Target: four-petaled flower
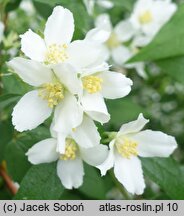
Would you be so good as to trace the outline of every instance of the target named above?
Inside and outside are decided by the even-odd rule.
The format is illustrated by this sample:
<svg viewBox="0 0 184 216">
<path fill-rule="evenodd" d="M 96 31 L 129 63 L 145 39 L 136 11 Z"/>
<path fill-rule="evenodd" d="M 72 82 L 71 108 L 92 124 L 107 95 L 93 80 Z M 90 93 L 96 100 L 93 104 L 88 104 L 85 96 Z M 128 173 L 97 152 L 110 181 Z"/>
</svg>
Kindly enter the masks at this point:
<svg viewBox="0 0 184 216">
<path fill-rule="evenodd" d="M 107 158 L 108 150 L 107 146 L 99 144 L 87 148 L 77 140 L 71 136 L 66 139 L 65 150 L 64 154 L 61 154 L 56 151 L 57 143 L 57 138 L 52 131 L 53 138 L 46 139 L 36 144 L 31 148 L 30 148 L 26 154 L 28 156 L 28 160 L 33 164 L 48 163 L 52 162 L 57 161 L 57 173 L 64 187 L 68 189 L 77 188 L 81 186 L 83 182 L 84 170 L 83 165 L 83 161 L 92 166 L 97 166 L 103 162 Z"/>
<path fill-rule="evenodd" d="M 14 108 L 12 115 L 12 120 L 13 124 L 17 130 L 21 132 L 25 130 L 30 130 L 35 128 L 46 120 L 51 114 L 53 109 L 61 104 L 65 104 L 65 108 L 68 112 L 68 120 L 71 124 L 71 129 L 77 127 L 82 121 L 82 110 L 75 96 L 81 91 L 81 85 L 76 73 L 72 66 L 66 63 L 55 65 L 53 70 L 46 66 L 40 63 L 35 61 L 17 57 L 7 63 L 9 67 L 13 69 L 15 73 L 17 73 L 23 81 L 36 88 L 36 89 L 29 92 L 24 95 L 17 104 Z M 72 121 L 69 120 L 72 119 Z"/>
<path fill-rule="evenodd" d="M 121 98 L 126 96 L 130 93 L 132 84 L 133 84 L 132 80 L 128 78 L 124 75 L 120 73 L 109 71 L 107 65 L 103 65 L 105 66 L 100 68 L 101 69 L 96 68 L 83 72 L 80 77 L 82 83 L 83 89 L 83 91 L 79 99 L 83 107 L 91 118 L 103 124 L 104 123 L 108 122 L 109 118 L 109 114 L 108 114 L 104 100 L 104 98 L 109 99 L 114 99 Z M 99 112 L 94 112 L 95 110 Z"/>
<path fill-rule="evenodd" d="M 140 114 L 137 120 L 128 123 L 121 126 L 120 130 L 117 134 L 115 138 L 110 142 L 110 149 L 109 154 L 105 162 L 98 167 L 101 171 L 101 175 L 105 175 L 108 170 L 114 167 L 114 172 L 115 176 L 118 180 L 127 190 L 129 192 L 133 194 L 142 194 L 144 190 L 145 186 L 141 164 L 140 160 L 137 156 L 144 157 L 167 157 L 176 149 L 177 145 L 174 137 L 170 136 L 159 131 L 145 130 L 141 131 L 144 126 L 148 123 L 148 120 L 144 118 L 142 114 Z"/>
<path fill-rule="evenodd" d="M 73 36 L 74 30 L 74 21 L 73 14 L 67 9 L 60 6 L 56 6 L 47 21 L 45 26 L 44 35 L 44 39 L 40 36 L 29 29 L 27 32 L 20 36 L 21 38 L 21 49 L 24 54 L 31 59 L 37 61 L 44 63 L 52 68 L 52 65 L 60 63 L 69 63 L 76 67 L 77 70 L 80 71 L 84 68 L 87 68 L 91 66 L 97 65 L 103 60 L 103 56 L 101 52 L 102 52 L 98 45 L 94 43 L 90 43 L 84 40 L 78 40 L 71 42 Z"/>
</svg>

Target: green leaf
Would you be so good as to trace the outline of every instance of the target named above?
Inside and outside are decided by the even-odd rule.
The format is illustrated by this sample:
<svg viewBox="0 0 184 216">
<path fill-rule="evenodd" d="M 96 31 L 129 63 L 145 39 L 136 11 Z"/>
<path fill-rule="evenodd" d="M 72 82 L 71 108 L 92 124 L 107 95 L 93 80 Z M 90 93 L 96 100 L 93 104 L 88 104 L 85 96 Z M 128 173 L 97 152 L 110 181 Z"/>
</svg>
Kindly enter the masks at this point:
<svg viewBox="0 0 184 216">
<path fill-rule="evenodd" d="M 0 200 L 11 200 L 12 199 L 12 195 L 6 186 L 5 184 L 4 187 L 0 189 Z"/>
<path fill-rule="evenodd" d="M 0 162 L 5 159 L 4 156 L 4 151 L 9 141 L 12 139 L 13 135 L 13 127 L 11 121 L 12 120 L 8 120 L 6 121 L 1 121 L 0 124 Z"/>
<path fill-rule="evenodd" d="M 62 193 L 63 193 L 64 189 L 56 173 L 56 163 L 51 163 L 49 164 L 42 164 L 34 166 L 32 166 L 25 177 L 21 183 L 20 188 L 14 199 L 21 200 L 39 200 L 55 200 L 60 198 Z"/>
<path fill-rule="evenodd" d="M 184 85 L 184 56 L 180 56 L 182 57 L 177 57 L 165 59 L 158 61 L 156 63 L 161 69 L 162 67 L 162 70 L 173 78 L 177 81 L 183 83 Z"/>
<path fill-rule="evenodd" d="M 44 139 L 49 137 L 50 135 L 49 130 L 44 127 L 40 126 L 32 131 L 19 134 L 13 138 L 15 139 L 13 140 L 6 145 L 4 155 L 7 165 L 7 169 L 9 174 L 12 178 L 15 181 L 19 183 L 21 182 L 28 169 L 29 169 L 31 165 L 28 161 L 27 157 L 25 154 L 28 150 L 30 148 L 36 143 Z"/>
<path fill-rule="evenodd" d="M 47 4 L 43 2 L 43 3 L 40 1 L 35 0 L 34 2 L 33 0 L 34 6 L 39 13 L 42 17 L 46 18 L 50 16 L 52 12 L 52 8 L 51 5 Z"/>
<path fill-rule="evenodd" d="M 113 2 L 115 6 L 122 7 L 124 7 L 126 10 L 131 11 L 135 2 L 135 0 L 114 0 Z"/>
<path fill-rule="evenodd" d="M 4 89 L 4 93 L 9 94 L 13 94 L 22 95 L 26 93 L 32 89 L 32 87 L 22 81 L 16 74 L 13 74 L 9 76 L 3 76 L 2 79 Z"/>
<path fill-rule="evenodd" d="M 35 0 L 33 1 L 38 2 L 50 5 L 51 6 L 55 6 L 55 5 L 60 3 L 63 1 L 61 0 Z"/>
<path fill-rule="evenodd" d="M 174 199 L 178 200 L 180 199 L 184 199 L 184 175 L 179 165 L 174 159 L 170 158 L 152 158 L 154 159 L 141 158 L 142 162 L 144 171 L 144 174 L 148 176 L 149 178 L 160 186 L 171 199 Z"/>
<path fill-rule="evenodd" d="M 107 101 L 107 105 L 111 118 L 110 122 L 108 124 L 112 127 L 116 129 L 120 129 L 119 128 L 123 123 L 136 119 L 140 113 L 145 113 L 145 111 L 142 107 L 137 104 L 129 97 L 127 98 L 126 98 L 115 100 L 109 100 Z"/>
<path fill-rule="evenodd" d="M 18 141 L 13 141 L 9 143 L 8 143 L 5 149 L 5 158 L 7 165 L 7 169 L 9 174 L 15 182 L 16 182 L 20 183 L 27 171 L 31 166 L 26 157 L 25 154 L 30 146 L 29 143 Z M 16 169 L 16 173 L 15 171 Z"/>
<path fill-rule="evenodd" d="M 127 62 L 133 62 L 151 60 L 151 61 L 156 60 L 183 55 L 184 55 L 184 48 L 183 50 L 184 44 L 184 27 L 183 29 L 184 23 L 184 4 L 183 4 L 179 6 L 178 10 L 168 23 L 164 26 L 149 45 L 144 48 L 136 55 L 131 59 Z"/>
<path fill-rule="evenodd" d="M 85 173 L 83 185 L 79 188 L 79 191 L 85 195 L 90 198 L 97 199 L 105 199 L 106 192 L 105 187 L 104 181 L 102 177 L 101 177 L 99 172 L 94 168 L 86 164 L 85 165 Z"/>
<path fill-rule="evenodd" d="M 6 11 L 9 12 L 16 9 L 20 4 L 21 2 L 21 0 L 13 0 L 9 1 L 9 2 L 6 7 Z"/>
<path fill-rule="evenodd" d="M 19 96 L 16 94 L 5 94 L 1 96 L 0 97 L 0 110 L 1 110 L 14 103 L 19 99 Z"/>
<path fill-rule="evenodd" d="M 64 191 L 61 197 L 60 196 L 60 200 L 81 200 L 86 198 L 80 194 L 77 190 L 64 190 Z"/>
</svg>

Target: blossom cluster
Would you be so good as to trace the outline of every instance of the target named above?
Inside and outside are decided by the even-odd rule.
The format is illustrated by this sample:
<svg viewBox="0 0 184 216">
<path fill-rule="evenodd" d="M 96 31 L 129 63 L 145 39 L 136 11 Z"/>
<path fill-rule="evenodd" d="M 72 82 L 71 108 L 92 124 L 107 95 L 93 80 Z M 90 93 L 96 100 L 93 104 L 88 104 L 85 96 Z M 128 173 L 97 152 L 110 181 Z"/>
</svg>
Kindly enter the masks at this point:
<svg viewBox="0 0 184 216">
<path fill-rule="evenodd" d="M 97 17 L 95 23 L 95 28 L 88 32 L 86 38 L 100 43 L 103 47 L 104 52 L 104 56 L 106 56 L 106 60 L 112 58 L 114 64 L 129 69 L 134 68 L 141 77 L 146 78 L 145 66 L 144 62 L 142 62 L 131 64 L 126 63 L 132 56 L 139 52 L 140 49 L 147 45 L 151 41 L 161 28 L 171 17 L 177 9 L 177 5 L 169 0 L 138 0 L 135 4 L 134 8 L 132 12 L 129 17 L 121 21 L 113 28 L 110 18 L 109 14 L 102 14 Z"/>
<path fill-rule="evenodd" d="M 104 99 L 112 99 L 123 98 L 129 94 L 133 84 L 132 80 L 121 73 L 111 70 L 108 60 L 111 53 L 115 62 L 121 62 L 124 64 L 133 54 L 135 49 L 142 45 L 141 41 L 149 41 L 169 18 L 175 10 L 175 5 L 169 1 L 139 0 L 136 4 L 133 12 L 129 19 L 121 22 L 113 29 L 108 16 L 104 14 L 97 18 L 96 24 L 96 28 L 89 31 L 84 39 L 72 41 L 75 26 L 73 15 L 69 10 L 60 6 L 56 6 L 46 23 L 43 35 L 38 35 L 30 29 L 20 36 L 21 40 L 21 50 L 26 57 L 16 57 L 9 61 L 7 64 L 22 80 L 32 86 L 32 90 L 24 95 L 13 109 L 12 120 L 14 126 L 16 130 L 21 132 L 34 129 L 51 116 L 52 121 L 50 128 L 51 138 L 46 139 L 37 143 L 25 153 L 32 164 L 49 163 L 57 160 L 57 174 L 65 188 L 70 189 L 80 187 L 83 182 L 84 170 L 83 165 L 83 161 L 99 169 L 104 176 L 107 171 L 113 167 L 115 175 L 119 182 L 123 184 L 127 191 L 133 194 L 142 194 L 144 190 L 145 186 L 141 164 L 138 156 L 145 157 L 168 157 L 175 149 L 177 145 L 174 137 L 168 135 L 158 131 L 146 130 L 141 131 L 148 121 L 141 113 L 136 120 L 126 124 L 122 125 L 119 132 L 113 132 L 109 146 L 101 144 L 101 138 L 95 123 L 98 122 L 102 124 L 106 123 L 111 119 Z M 159 20 L 155 11 L 162 10 L 163 3 L 166 11 Z M 123 43 L 131 40 L 130 47 L 125 47 Z M 140 65 L 125 65 L 128 67 L 135 67 L 139 68 Z"/>
</svg>

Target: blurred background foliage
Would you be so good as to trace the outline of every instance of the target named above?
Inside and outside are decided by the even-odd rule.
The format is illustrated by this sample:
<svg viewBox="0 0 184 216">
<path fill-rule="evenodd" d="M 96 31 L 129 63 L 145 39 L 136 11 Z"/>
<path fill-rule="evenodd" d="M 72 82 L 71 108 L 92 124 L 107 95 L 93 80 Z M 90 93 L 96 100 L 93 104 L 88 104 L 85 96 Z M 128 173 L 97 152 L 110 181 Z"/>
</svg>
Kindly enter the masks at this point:
<svg viewBox="0 0 184 216">
<path fill-rule="evenodd" d="M 24 83 L 15 75 L 11 74 L 5 63 L 14 56 L 21 55 L 19 35 L 23 33 L 30 28 L 41 34 L 44 28 L 45 21 L 51 13 L 54 6 L 59 4 L 69 9 L 73 12 L 75 20 L 75 30 L 74 39 L 83 39 L 87 31 L 94 26 L 94 18 L 101 13 L 108 12 L 114 25 L 129 15 L 135 2 L 134 0 L 113 0 L 114 7 L 108 10 L 95 3 L 94 14 L 91 16 L 89 15 L 82 0 L 0 0 L 0 5 L 1 19 L 5 25 L 5 33 L 4 38 L 0 46 L 0 161 L 6 169 L 9 176 L 16 182 L 20 184 L 20 188 L 16 196 L 12 195 L 7 188 L 3 179 L 0 175 L 0 199 L 123 199 L 120 185 L 114 184 L 111 173 L 101 179 L 98 169 L 85 165 L 86 172 L 83 186 L 76 190 L 67 190 L 63 188 L 56 174 L 56 163 L 32 166 L 26 158 L 25 153 L 32 145 L 41 140 L 50 136 L 48 128 L 50 124 L 49 120 L 39 127 L 31 132 L 19 133 L 13 129 L 11 122 L 11 114 L 13 107 L 24 93 L 28 91 L 30 87 Z M 150 129 L 162 131 L 176 137 L 178 144 L 178 148 L 174 153 L 173 157 L 164 159 L 159 158 L 149 159 L 145 158 L 142 160 L 147 186 L 145 192 L 142 196 L 130 197 L 136 199 L 184 199 L 184 4 L 180 1 L 176 1 L 179 5 L 179 9 L 171 20 L 163 27 L 150 44 L 141 50 L 130 62 L 141 61 L 147 61 L 146 71 L 148 78 L 145 80 L 140 78 L 134 70 L 123 71 L 135 82 L 131 94 L 122 99 L 107 101 L 108 108 L 111 115 L 111 121 L 103 127 L 99 125 L 99 132 L 118 130 L 121 124 L 135 119 L 141 111 L 150 121 L 148 126 Z"/>
</svg>

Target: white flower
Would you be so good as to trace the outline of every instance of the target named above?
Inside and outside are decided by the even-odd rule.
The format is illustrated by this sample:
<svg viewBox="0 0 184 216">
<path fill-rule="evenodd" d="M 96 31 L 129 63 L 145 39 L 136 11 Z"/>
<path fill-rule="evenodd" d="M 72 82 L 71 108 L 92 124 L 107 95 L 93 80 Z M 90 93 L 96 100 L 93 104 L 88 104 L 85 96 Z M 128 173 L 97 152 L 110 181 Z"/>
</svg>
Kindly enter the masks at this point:
<svg viewBox="0 0 184 216">
<path fill-rule="evenodd" d="M 4 29 L 4 25 L 0 20 L 0 42 L 1 42 L 3 38 Z"/>
<path fill-rule="evenodd" d="M 83 1 L 85 5 L 89 15 L 93 15 L 95 3 L 104 8 L 109 9 L 113 7 L 114 5 L 112 1 L 108 0 L 83 0 Z"/>
<path fill-rule="evenodd" d="M 28 156 L 28 160 L 33 164 L 48 163 L 55 161 L 57 161 L 57 173 L 64 187 L 68 189 L 77 188 L 81 186 L 83 182 L 84 171 L 83 164 L 83 160 L 90 165 L 96 166 L 102 163 L 106 159 L 108 152 L 107 146 L 99 144 L 98 145 L 87 148 L 82 145 L 81 144 L 78 139 L 69 136 L 66 140 L 66 146 L 64 154 L 60 154 L 56 151 L 57 145 L 57 138 L 52 138 L 44 140 L 34 145 L 26 154 Z M 84 143 L 86 137 L 88 140 L 88 135 L 85 136 L 84 132 L 83 143 Z"/>
<path fill-rule="evenodd" d="M 79 105 L 75 96 L 81 91 L 81 85 L 78 78 L 75 70 L 68 64 L 63 64 L 55 65 L 54 71 L 40 63 L 32 60 L 28 60 L 23 58 L 18 57 L 8 62 L 8 66 L 14 70 L 19 76 L 22 80 L 35 88 L 35 89 L 25 94 L 20 100 L 14 108 L 12 115 L 13 117 L 12 122 L 16 129 L 21 132 L 25 130 L 30 130 L 35 128 L 42 123 L 51 115 L 53 108 L 62 104 L 65 108 L 66 112 L 65 114 L 70 126 L 69 131 L 78 126 L 82 121 L 83 112 Z M 62 125 L 65 122 L 61 122 Z"/>
<path fill-rule="evenodd" d="M 104 68 L 95 68 L 82 73 L 81 75 L 81 79 L 83 87 L 83 93 L 80 97 L 80 101 L 84 109 L 89 116 L 93 119 L 102 123 L 103 123 L 107 122 L 109 118 L 107 114 L 106 106 L 104 100 L 104 98 L 109 99 L 115 99 L 124 97 L 129 94 L 131 90 L 132 80 L 120 73 L 109 71 L 107 65 L 104 65 Z M 99 115 L 100 112 L 105 114 L 103 115 Z M 99 112 L 94 112 L 95 110 Z"/>
<path fill-rule="evenodd" d="M 93 68 L 89 69 L 80 74 L 80 80 L 82 91 L 79 90 L 78 99 L 80 106 L 81 112 L 85 113 L 94 120 L 100 122 L 102 125 L 110 120 L 110 116 L 107 109 L 104 99 L 105 98 L 111 99 L 120 98 L 125 96 L 129 93 L 131 89 L 132 81 L 121 74 L 116 72 L 112 72 L 108 71 L 109 68 L 107 64 L 106 64 Z M 74 112 L 74 116 L 78 112 L 78 108 L 74 111 L 71 104 L 65 100 L 56 107 L 53 124 L 53 130 L 57 133 L 62 135 L 58 142 L 58 146 L 57 150 L 63 153 L 64 149 L 64 145 L 65 141 L 64 137 L 67 137 L 71 132 L 71 127 L 73 124 L 67 119 L 70 114 L 70 110 Z M 54 67 L 55 71 L 56 69 L 59 75 L 59 71 L 64 69 L 58 67 Z M 88 139 L 86 138 L 85 142 L 88 142 Z M 62 121 L 66 124 L 61 124 Z M 65 105 L 66 102 L 69 105 Z"/>
<path fill-rule="evenodd" d="M 96 28 L 93 29 L 88 32 L 86 36 L 86 40 L 93 41 L 104 44 L 104 53 L 108 59 L 110 55 L 112 55 L 113 59 L 117 48 L 121 47 L 123 43 L 129 41 L 132 37 L 134 33 L 134 29 L 132 28 L 131 23 L 127 20 L 119 22 L 113 29 L 113 27 L 111 23 L 110 18 L 108 14 L 100 14 L 96 19 L 95 24 Z M 121 62 L 116 62 L 116 58 L 115 61 L 118 65 L 119 64 L 125 63 L 124 62 L 122 58 Z"/>
<path fill-rule="evenodd" d="M 90 67 L 92 65 L 97 65 L 102 62 L 103 57 L 100 50 L 97 45 L 90 43 L 86 41 L 78 40 L 71 43 L 74 31 L 74 23 L 73 14 L 69 10 L 64 8 L 60 6 L 56 6 L 53 11 L 51 15 L 48 19 L 45 26 L 44 35 L 44 39 L 29 29 L 25 34 L 21 35 L 21 49 L 27 57 L 33 60 L 45 63 L 47 65 L 51 65 L 59 63 L 69 63 L 77 68 L 79 72 L 84 68 Z"/>
<path fill-rule="evenodd" d="M 105 60 L 107 60 L 111 57 L 116 64 L 122 66 L 126 68 L 135 68 L 139 75 L 143 77 L 145 77 L 144 67 L 144 63 L 125 64 L 132 56 L 136 54 L 138 50 L 136 46 L 133 43 L 129 46 L 125 46 L 123 43 L 127 42 L 132 39 L 135 33 L 135 30 L 132 25 L 128 19 L 126 20 L 121 21 L 113 28 L 108 14 L 103 14 L 99 16 L 98 16 L 96 20 L 96 28 L 93 29 L 88 32 L 86 36 L 86 40 L 89 41 L 94 41 L 102 45 L 103 55 L 105 58 Z"/>
<path fill-rule="evenodd" d="M 138 46 L 144 46 L 150 42 L 153 38 L 155 35 L 161 28 L 170 18 L 176 10 L 177 9 L 177 5 L 176 4 L 171 2 L 171 0 L 138 0 L 135 4 L 132 14 L 130 18 L 130 21 L 132 25 L 138 33 L 136 37 L 135 38 L 136 41 Z"/>
<path fill-rule="evenodd" d="M 146 130 L 141 131 L 148 121 L 148 120 L 144 118 L 142 114 L 140 114 L 137 120 L 131 122 L 123 125 L 122 126 L 114 139 L 110 143 L 110 149 L 108 157 L 106 161 L 98 167 L 101 171 L 101 175 L 105 175 L 107 171 L 114 166 L 114 173 L 119 182 L 124 185 L 128 192 L 135 194 L 142 194 L 144 190 L 145 185 L 141 163 L 138 156 L 143 157 L 167 157 L 176 149 L 177 145 L 174 137 L 168 135 L 158 131 Z"/>
<path fill-rule="evenodd" d="M 80 79 L 79 79 L 75 69 L 69 64 L 65 63 L 54 65 L 52 69 L 40 63 L 35 61 L 18 57 L 8 62 L 8 66 L 14 70 L 19 75 L 22 80 L 35 88 L 35 90 L 29 92 L 24 95 L 13 109 L 12 118 L 13 124 L 18 131 L 30 130 L 35 128 L 46 120 L 52 114 L 53 109 L 54 111 L 53 129 L 58 135 L 58 141 L 57 152 L 63 153 L 65 149 L 65 138 L 76 129 L 81 131 L 81 139 L 83 139 L 83 132 L 84 130 L 82 122 L 90 128 L 89 133 L 93 134 L 93 140 L 90 139 L 91 135 L 89 134 L 89 139 L 85 138 L 86 145 L 90 147 L 92 143 L 99 143 L 100 138 L 93 122 L 89 121 L 83 121 L 85 112 L 94 119 L 102 123 L 108 122 L 110 118 L 109 114 L 102 96 L 94 94 L 90 97 L 83 97 L 82 103 L 78 98 L 83 94 L 83 87 Z M 114 79 L 114 75 L 112 77 L 113 82 L 109 84 L 109 90 L 115 81 L 117 86 L 116 86 L 112 93 L 116 93 L 116 89 L 122 94 L 121 90 L 122 86 L 118 86 L 118 81 Z M 120 83 L 124 85 L 124 94 L 130 90 L 129 86 L 119 80 Z M 117 78 L 123 79 L 120 74 Z"/>
</svg>

